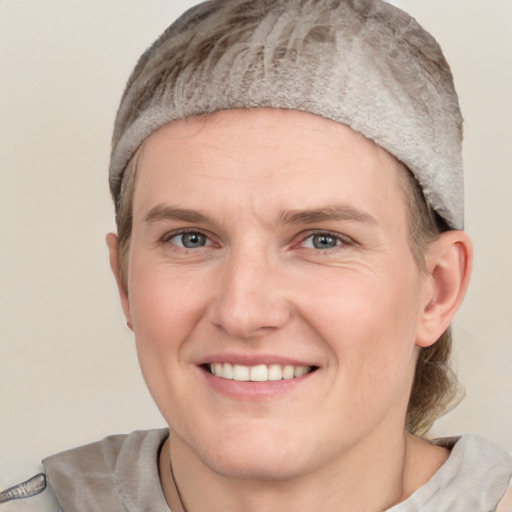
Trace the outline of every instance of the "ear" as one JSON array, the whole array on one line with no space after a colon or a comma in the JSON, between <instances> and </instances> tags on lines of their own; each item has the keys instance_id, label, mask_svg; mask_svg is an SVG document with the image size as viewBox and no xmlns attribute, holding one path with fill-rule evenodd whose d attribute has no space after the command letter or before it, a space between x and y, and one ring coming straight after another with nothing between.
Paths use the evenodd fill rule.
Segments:
<instances>
[{"instance_id":1,"label":"ear","mask_svg":"<svg viewBox=\"0 0 512 512\"><path fill-rule=\"evenodd\" d=\"M133 331L132 321L127 289L121 277L119 251L119 244L118 237L113 233L108 233L106 237L106 242L108 247L109 253L110 266L115 278L117 285L121 303L124 312L128 327Z\"/></svg>"},{"instance_id":2,"label":"ear","mask_svg":"<svg viewBox=\"0 0 512 512\"><path fill-rule=\"evenodd\" d=\"M428 347L435 343L450 324L462 302L469 284L473 257L473 247L468 235L462 231L449 231L442 234L436 241L431 244L426 258L427 278L423 303L423 309L420 313L420 322L417 334L416 345L420 347Z\"/></svg>"}]
</instances>

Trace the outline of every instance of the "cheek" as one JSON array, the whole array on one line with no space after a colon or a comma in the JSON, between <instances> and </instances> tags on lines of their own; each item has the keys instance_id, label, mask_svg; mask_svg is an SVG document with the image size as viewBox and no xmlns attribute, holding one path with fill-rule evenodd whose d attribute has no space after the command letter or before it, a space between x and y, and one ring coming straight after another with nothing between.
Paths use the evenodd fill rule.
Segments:
<instances>
[{"instance_id":1,"label":"cheek","mask_svg":"<svg viewBox=\"0 0 512 512\"><path fill-rule=\"evenodd\" d=\"M143 251L133 251L131 256L130 265L129 294L130 310L133 318L134 330L149 337L154 343L162 343L174 345L173 340L179 340L190 325L194 323L201 314L203 299L207 292L204 288L199 289L197 284L205 281L199 276L184 275L183 269L170 267L146 257Z\"/></svg>"},{"instance_id":2,"label":"cheek","mask_svg":"<svg viewBox=\"0 0 512 512\"><path fill-rule=\"evenodd\" d=\"M416 356L415 343L419 309L418 274L415 267L403 265L401 272L387 272L378 274L373 272L340 272L336 279L322 281L323 287L310 288L307 300L313 307L309 309L303 308L308 321L327 343L332 353L336 372L340 377L338 383L340 393L347 389L357 393L381 394L387 386L402 385L404 379L408 381L413 370Z\"/></svg>"},{"instance_id":3,"label":"cheek","mask_svg":"<svg viewBox=\"0 0 512 512\"><path fill-rule=\"evenodd\" d=\"M405 265L397 272L372 269L344 269L332 273L326 278L316 278L310 283L303 284L304 301L309 303L311 312L315 312L310 317L313 322L318 318L318 328L327 328L343 337L343 333L368 332L381 333L378 340L374 337L368 339L367 343L381 343L393 332L414 331L417 321L419 309L419 286L418 271ZM389 342L393 342L392 336Z\"/></svg>"},{"instance_id":4,"label":"cheek","mask_svg":"<svg viewBox=\"0 0 512 512\"><path fill-rule=\"evenodd\" d=\"M134 258L130 280L129 295L130 307L139 361L146 382L155 400L159 403L158 395L176 384L177 379L182 378L180 368L186 363L183 358L183 348L188 337L198 323L204 312L204 289L200 291L190 285L190 281L179 277L179 273L173 272L140 262Z\"/></svg>"}]
</instances>

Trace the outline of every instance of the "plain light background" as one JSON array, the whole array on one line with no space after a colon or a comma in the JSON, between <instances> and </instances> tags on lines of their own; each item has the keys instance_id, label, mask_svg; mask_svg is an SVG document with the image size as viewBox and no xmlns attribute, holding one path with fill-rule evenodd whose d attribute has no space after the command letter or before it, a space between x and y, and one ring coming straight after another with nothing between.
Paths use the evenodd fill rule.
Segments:
<instances>
[{"instance_id":1,"label":"plain light background","mask_svg":"<svg viewBox=\"0 0 512 512\"><path fill-rule=\"evenodd\" d=\"M113 433L164 425L145 388L138 369L132 336L124 322L109 268L104 235L115 227L107 183L109 144L114 116L125 82L139 55L176 16L196 2L192 0L44 0L0 0L0 477L0 488L33 474L41 457ZM434 436L474 431L512 449L512 236L509 228L512 220L512 127L512 0L397 0L393 2L409 11L439 40L452 66L465 118L465 142L467 229L476 245L476 259L472 284L466 301L455 322L457 368L468 392L464 403L434 426Z\"/></svg>"}]
</instances>

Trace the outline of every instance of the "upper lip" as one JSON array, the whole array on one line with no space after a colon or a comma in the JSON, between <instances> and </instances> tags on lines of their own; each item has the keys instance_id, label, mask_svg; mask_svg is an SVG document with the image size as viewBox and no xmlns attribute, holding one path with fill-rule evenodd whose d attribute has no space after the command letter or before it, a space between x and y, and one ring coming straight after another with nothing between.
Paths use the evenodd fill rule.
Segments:
<instances>
[{"instance_id":1,"label":"upper lip","mask_svg":"<svg viewBox=\"0 0 512 512\"><path fill-rule=\"evenodd\" d=\"M310 361L287 356L264 354L252 354L230 353L217 353L205 357L197 364L201 365L215 363L228 363L237 364L250 367L264 364L269 365L273 364L299 366L319 366Z\"/></svg>"}]
</instances>

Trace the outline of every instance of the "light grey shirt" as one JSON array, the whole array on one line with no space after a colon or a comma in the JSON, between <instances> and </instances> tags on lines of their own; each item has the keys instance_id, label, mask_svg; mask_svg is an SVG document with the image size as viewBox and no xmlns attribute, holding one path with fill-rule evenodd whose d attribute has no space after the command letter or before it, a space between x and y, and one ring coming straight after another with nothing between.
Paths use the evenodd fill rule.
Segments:
<instances>
[{"instance_id":1,"label":"light grey shirt","mask_svg":"<svg viewBox=\"0 0 512 512\"><path fill-rule=\"evenodd\" d=\"M47 487L35 496L11 500L3 504L0 499L0 512L170 512L161 489L158 468L158 460L160 449L168 434L166 429L137 431L127 435L115 435L98 442L77 448L49 457L43 461ZM428 482L405 501L391 508L388 512L512 512L512 456L502 448L478 436L468 434L458 438L446 438L435 442L451 449L450 457ZM14 495L31 493L16 486L7 491ZM35 488L43 482L40 476L27 487ZM508 488L509 498L503 498Z\"/></svg>"}]
</instances>

